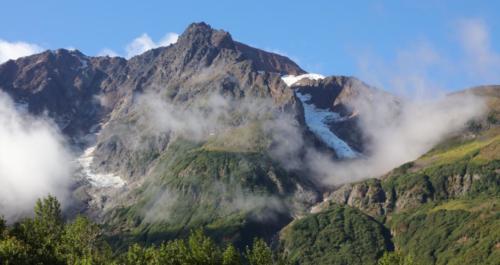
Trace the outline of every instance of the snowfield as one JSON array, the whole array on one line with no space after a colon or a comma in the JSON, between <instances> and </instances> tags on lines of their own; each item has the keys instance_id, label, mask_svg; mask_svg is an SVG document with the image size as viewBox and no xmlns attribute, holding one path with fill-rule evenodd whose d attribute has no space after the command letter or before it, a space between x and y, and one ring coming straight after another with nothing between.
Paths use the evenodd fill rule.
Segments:
<instances>
[{"instance_id":1,"label":"snowfield","mask_svg":"<svg viewBox=\"0 0 500 265\"><path fill-rule=\"evenodd\" d=\"M122 178L116 175L111 173L103 174L94 173L92 169L91 170L91 166L93 159L93 153L95 149L95 145L86 149L81 156L77 160L81 166L83 172L92 185L101 188L118 188L123 187L126 183Z\"/></svg>"},{"instance_id":2,"label":"snowfield","mask_svg":"<svg viewBox=\"0 0 500 265\"><path fill-rule=\"evenodd\" d=\"M358 153L351 148L347 143L335 135L329 128L328 124L331 123L341 121L344 119L338 113L330 111L326 109L319 109L312 103L308 103L311 99L311 95L302 93L295 91L297 97L302 103L304 110L305 122L309 129L326 144L335 151L338 157L342 159L345 158L354 158L358 156ZM304 78L315 80L324 79L323 75L310 73L297 76L289 75L281 77L282 79L288 86L292 86L295 83Z\"/></svg>"},{"instance_id":3,"label":"snowfield","mask_svg":"<svg viewBox=\"0 0 500 265\"><path fill-rule=\"evenodd\" d=\"M306 78L312 80L318 80L326 78L323 75L311 73L307 73L309 74L297 75L299 76L289 75L283 76L282 79L288 86L292 86L295 83L302 79Z\"/></svg>"},{"instance_id":4,"label":"snowfield","mask_svg":"<svg viewBox=\"0 0 500 265\"><path fill-rule=\"evenodd\" d=\"M297 91L296 94L299 99L302 103L304 110L305 121L309 129L325 143L335 151L339 158L354 158L358 156L357 152L353 150L349 145L338 137L329 129L328 124L329 123L341 120L340 114L326 110L317 108L313 103L306 103L311 99L311 95L301 93Z\"/></svg>"}]
</instances>

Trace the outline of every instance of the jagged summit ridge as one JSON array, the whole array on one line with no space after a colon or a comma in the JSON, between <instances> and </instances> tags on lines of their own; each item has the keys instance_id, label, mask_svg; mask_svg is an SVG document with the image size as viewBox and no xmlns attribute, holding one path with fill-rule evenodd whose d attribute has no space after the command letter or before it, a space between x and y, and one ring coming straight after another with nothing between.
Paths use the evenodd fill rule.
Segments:
<instances>
[{"instance_id":1,"label":"jagged summit ridge","mask_svg":"<svg viewBox=\"0 0 500 265\"><path fill-rule=\"evenodd\" d=\"M179 85L193 78L201 73L207 73L207 69L212 69L214 82L226 85L205 86L204 90L223 90L233 94L240 94L243 87L251 88L254 82L274 87L258 94L269 95L271 91L282 102L289 100L292 94L285 95L283 87L279 88L279 77L274 77L269 81L256 72L260 71L281 74L296 74L305 72L288 58L254 48L234 41L229 32L214 29L205 22L190 24L176 44L151 50L127 60L120 57L97 57L87 56L77 50L58 49L13 60L0 65L0 88L13 97L15 101L27 102L31 112L38 114L48 110L50 116L64 124L64 130L71 135L86 135L90 128L102 121L117 105L127 102L126 98L137 91L156 89L170 90L174 100L189 98L194 88L199 89L199 85L191 81L187 87ZM231 73L231 80L221 77L225 73ZM97 96L100 100L103 105L96 101ZM88 117L82 120L82 114Z\"/></svg>"},{"instance_id":2,"label":"jagged summit ridge","mask_svg":"<svg viewBox=\"0 0 500 265\"><path fill-rule=\"evenodd\" d=\"M189 25L186 29L180 36L178 42L180 45L200 43L206 42L216 47L221 48L234 49L234 42L230 34L223 30L218 30L214 29L210 26L203 22L198 23L193 23Z\"/></svg>"}]
</instances>

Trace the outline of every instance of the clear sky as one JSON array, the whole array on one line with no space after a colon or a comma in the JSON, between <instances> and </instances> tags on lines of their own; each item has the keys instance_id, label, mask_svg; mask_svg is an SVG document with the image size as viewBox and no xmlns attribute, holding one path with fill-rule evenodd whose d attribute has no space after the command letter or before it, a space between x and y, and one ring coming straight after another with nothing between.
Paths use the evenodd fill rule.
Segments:
<instances>
[{"instance_id":1,"label":"clear sky","mask_svg":"<svg viewBox=\"0 0 500 265\"><path fill-rule=\"evenodd\" d=\"M18 0L20 1L3 1L0 19L0 40L8 43L22 41L46 49L75 47L88 55L97 55L107 49L123 56L127 55L126 46L145 33L155 42L159 42L168 33L181 33L190 22L204 21L214 27L229 31L235 39L253 46L287 55L308 71L328 75L355 75L370 83L394 91L453 90L479 84L500 83L500 36L499 1L270 1L238 1L234 0L202 1L185 0L181 1L93 1Z\"/></svg>"}]
</instances>

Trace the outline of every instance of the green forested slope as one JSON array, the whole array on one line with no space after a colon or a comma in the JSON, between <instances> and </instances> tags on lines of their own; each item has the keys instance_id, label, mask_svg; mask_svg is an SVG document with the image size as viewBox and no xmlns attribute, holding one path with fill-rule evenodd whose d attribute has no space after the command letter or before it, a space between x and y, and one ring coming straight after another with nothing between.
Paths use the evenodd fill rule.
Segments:
<instances>
[{"instance_id":1,"label":"green forested slope","mask_svg":"<svg viewBox=\"0 0 500 265\"><path fill-rule=\"evenodd\" d=\"M374 264L383 253L388 250L392 250L392 244L390 240L390 234L387 228L371 217L354 208L344 206L334 205L327 210L295 221L281 232L284 239L282 243L283 252L285 252L291 261L298 264Z\"/></svg>"}]
</instances>

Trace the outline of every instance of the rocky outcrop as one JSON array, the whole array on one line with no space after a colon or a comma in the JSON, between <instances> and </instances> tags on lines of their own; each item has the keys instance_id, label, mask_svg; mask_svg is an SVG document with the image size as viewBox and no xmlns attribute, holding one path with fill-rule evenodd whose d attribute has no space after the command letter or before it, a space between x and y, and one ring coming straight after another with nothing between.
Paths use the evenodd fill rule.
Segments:
<instances>
[{"instance_id":1,"label":"rocky outcrop","mask_svg":"<svg viewBox=\"0 0 500 265\"><path fill-rule=\"evenodd\" d=\"M282 75L290 74L295 75L305 74L306 72L302 69L295 63L286 57L278 54L271 53L251 47L242 43L235 42L235 48L245 56L245 58L250 59L253 63L254 67L259 71L272 72L276 72Z\"/></svg>"},{"instance_id":2,"label":"rocky outcrop","mask_svg":"<svg viewBox=\"0 0 500 265\"><path fill-rule=\"evenodd\" d=\"M109 108L102 105L100 99L115 98L106 94L113 91L113 82L110 77L125 67L126 60L118 58L95 58L86 56L76 50L72 51L62 49L54 51L47 51L40 54L9 61L0 66L0 89L8 93L16 103L25 105L30 113L37 115L47 115L53 119L64 133L74 140L88 134L103 118L112 108L112 103Z\"/></svg>"},{"instance_id":3,"label":"rocky outcrop","mask_svg":"<svg viewBox=\"0 0 500 265\"><path fill-rule=\"evenodd\" d=\"M405 184L394 184L399 176L393 176L383 179L372 179L362 182L346 184L341 186L334 191L325 195L324 201L314 207L312 212L319 212L327 208L332 203L354 207L375 218L384 218L390 213L413 209L432 201L438 201L444 199L454 199L461 198L469 194L472 190L472 185L481 181L483 177L481 174L473 174L469 173L461 174L457 173L449 176L443 176L444 181L441 186L437 186L437 181L432 181L431 177L423 175L412 175L411 185ZM445 198L440 194L446 194Z\"/></svg>"},{"instance_id":4,"label":"rocky outcrop","mask_svg":"<svg viewBox=\"0 0 500 265\"><path fill-rule=\"evenodd\" d=\"M452 197L459 197L465 195L471 190L473 182L478 180L482 177L481 176L477 174L465 174L463 175L458 174L450 176L447 179L448 186L447 191L446 189L448 195Z\"/></svg>"},{"instance_id":5,"label":"rocky outcrop","mask_svg":"<svg viewBox=\"0 0 500 265\"><path fill-rule=\"evenodd\" d=\"M334 203L342 205L347 205L359 209L369 215L375 217L383 217L386 213L392 209L392 198L387 198L392 194L389 194L382 188L380 180L376 179L370 181L352 184L345 184L333 192L327 195L322 203L314 208L314 212L318 212L328 208L331 203Z\"/></svg>"}]
</instances>

